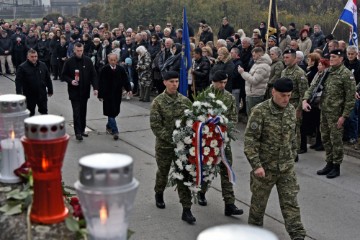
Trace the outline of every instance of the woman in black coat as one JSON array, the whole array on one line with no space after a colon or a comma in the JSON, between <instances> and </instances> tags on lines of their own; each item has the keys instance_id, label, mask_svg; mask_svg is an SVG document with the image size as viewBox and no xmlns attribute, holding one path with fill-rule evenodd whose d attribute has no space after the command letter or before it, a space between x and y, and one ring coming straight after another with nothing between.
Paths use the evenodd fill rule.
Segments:
<instances>
[{"instance_id":1,"label":"woman in black coat","mask_svg":"<svg viewBox=\"0 0 360 240\"><path fill-rule=\"evenodd\" d=\"M57 50L60 45L60 38L61 34L60 30L57 30L56 33L53 38L50 42L49 47L51 54L50 65L51 63L52 71L54 76L53 80L58 80L61 72L60 73L59 64L59 57L57 51Z\"/></svg>"},{"instance_id":2,"label":"woman in black coat","mask_svg":"<svg viewBox=\"0 0 360 240\"><path fill-rule=\"evenodd\" d=\"M47 34L44 32L41 33L41 38L38 42L38 56L39 60L45 63L49 70L50 72L50 52L49 47L50 41L47 37Z\"/></svg>"},{"instance_id":3,"label":"woman in black coat","mask_svg":"<svg viewBox=\"0 0 360 240\"><path fill-rule=\"evenodd\" d=\"M108 57L109 64L105 65L100 71L99 84L99 90L98 97L100 101L103 101L103 114L108 117L108 121L106 127L107 132L114 135L114 139L117 140L118 138L118 130L115 118L119 115L120 111L120 106L122 98L122 94L123 88L129 93L127 94L131 94L131 88L130 83L127 76L126 71L122 66L117 65L118 60L116 54L111 53Z\"/></svg>"}]
</instances>

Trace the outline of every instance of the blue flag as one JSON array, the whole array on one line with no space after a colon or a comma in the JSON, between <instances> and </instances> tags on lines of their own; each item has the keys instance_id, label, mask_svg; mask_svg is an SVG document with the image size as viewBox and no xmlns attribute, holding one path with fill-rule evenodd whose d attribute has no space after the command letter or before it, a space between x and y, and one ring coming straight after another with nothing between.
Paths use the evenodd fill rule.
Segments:
<instances>
[{"instance_id":1,"label":"blue flag","mask_svg":"<svg viewBox=\"0 0 360 240\"><path fill-rule=\"evenodd\" d=\"M349 0L346 5L339 19L341 21L347 24L351 27L351 31L350 36L349 45L353 45L358 46L357 26L357 5L356 0Z\"/></svg>"},{"instance_id":2,"label":"blue flag","mask_svg":"<svg viewBox=\"0 0 360 240\"><path fill-rule=\"evenodd\" d=\"M190 42L188 24L186 14L186 9L184 6L183 13L183 27L182 44L181 63L180 72L179 91L182 95L187 96L188 82L188 72L191 67L192 63L192 60L190 52Z\"/></svg>"}]
</instances>

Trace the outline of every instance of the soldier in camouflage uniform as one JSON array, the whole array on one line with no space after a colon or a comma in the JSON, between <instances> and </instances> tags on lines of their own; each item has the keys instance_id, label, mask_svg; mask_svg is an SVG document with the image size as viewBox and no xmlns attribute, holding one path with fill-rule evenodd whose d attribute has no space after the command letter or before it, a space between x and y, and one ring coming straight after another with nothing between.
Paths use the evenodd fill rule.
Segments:
<instances>
[{"instance_id":1,"label":"soldier in camouflage uniform","mask_svg":"<svg viewBox=\"0 0 360 240\"><path fill-rule=\"evenodd\" d=\"M170 71L163 73L164 83L166 90L153 100L150 112L150 125L153 132L156 137L155 154L158 169L156 175L155 192L156 206L159 208L165 208L165 204L163 198L163 193L166 187L168 179L168 176L172 162L176 160L176 156L174 151L175 145L172 139L172 135L175 128L175 121L181 118L184 113L184 110L188 108L191 104L190 100L177 92L177 89L179 84L178 73L173 71ZM190 224L196 221L195 217L191 214L191 193L188 187L184 185L182 181L177 181L177 190L183 209L182 219Z\"/></svg>"},{"instance_id":2,"label":"soldier in camouflage uniform","mask_svg":"<svg viewBox=\"0 0 360 240\"><path fill-rule=\"evenodd\" d=\"M136 68L137 72L138 70L138 74L140 89L140 97L139 101L150 102L150 93L152 85L151 72L151 56L144 46L139 46L136 50L139 59Z\"/></svg>"},{"instance_id":3,"label":"soldier in camouflage uniform","mask_svg":"<svg viewBox=\"0 0 360 240\"><path fill-rule=\"evenodd\" d=\"M342 139L343 135L343 124L353 108L355 103L355 81L352 72L343 65L344 52L341 50L334 50L330 52L330 63L329 74L323 85L324 87L320 100L321 118L320 124L321 136L326 154L326 166L317 172L318 175L325 175L329 178L334 178L340 175L340 165L342 162L344 153L343 150L343 143ZM308 102L317 83L312 85L305 94L302 104L304 111L310 111L311 107Z\"/></svg>"},{"instance_id":4,"label":"soldier in camouflage uniform","mask_svg":"<svg viewBox=\"0 0 360 240\"><path fill-rule=\"evenodd\" d=\"M254 225L263 226L263 220L268 199L272 189L276 185L281 209L285 222L286 229L292 240L303 240L306 234L305 230L301 222L300 211L297 200L297 195L299 188L294 167L294 160L297 154L295 127L296 129L296 121L295 108L289 103L293 86L293 81L287 78L281 78L274 83L272 91L272 98L254 107L248 121L245 131L244 152L253 170L250 172L250 187L252 194L248 223Z\"/></svg>"},{"instance_id":5,"label":"soldier in camouflage uniform","mask_svg":"<svg viewBox=\"0 0 360 240\"><path fill-rule=\"evenodd\" d=\"M236 105L234 96L229 92L225 90L225 85L226 87L228 77L225 71L219 70L213 76L212 82L212 86L210 86L210 91L218 93L223 93L224 97L224 102L228 109L225 115L229 120L235 124L237 121ZM236 207L235 202L235 198L234 194L233 185L229 180L228 174L225 166L221 161L220 166L220 172L222 193L223 199L225 203L225 216L239 215L243 214L243 210ZM208 205L205 196L208 186L204 185L202 189L198 196L198 201L200 205L204 206ZM225 155L231 166L232 164L232 154L230 142L226 146L225 151Z\"/></svg>"},{"instance_id":6,"label":"soldier in camouflage uniform","mask_svg":"<svg viewBox=\"0 0 360 240\"><path fill-rule=\"evenodd\" d=\"M308 88L308 82L305 76L305 72L297 65L296 54L296 50L290 49L283 52L283 59L286 67L281 74L281 78L288 78L292 80L294 88L291 97L290 102L294 107L296 111L296 130L297 138L296 136L297 148L299 151L300 147L301 137L300 130L302 114L302 99L305 93ZM298 157L294 160L297 161Z\"/></svg>"}]
</instances>

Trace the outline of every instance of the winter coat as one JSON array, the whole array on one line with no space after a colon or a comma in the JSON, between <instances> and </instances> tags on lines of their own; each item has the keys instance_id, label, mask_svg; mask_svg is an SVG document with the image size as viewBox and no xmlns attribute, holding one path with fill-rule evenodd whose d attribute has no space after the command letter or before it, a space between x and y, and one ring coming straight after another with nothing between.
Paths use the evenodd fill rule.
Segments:
<instances>
[{"instance_id":1,"label":"winter coat","mask_svg":"<svg viewBox=\"0 0 360 240\"><path fill-rule=\"evenodd\" d=\"M27 36L26 41L25 39L25 44L27 48L27 50L28 50L32 49L37 50L37 48L38 40L36 36L31 36L33 37Z\"/></svg>"},{"instance_id":2,"label":"winter coat","mask_svg":"<svg viewBox=\"0 0 360 240\"><path fill-rule=\"evenodd\" d=\"M59 61L57 49L60 45L60 39L55 37L50 41L49 48L51 53L50 64L53 65L57 65Z\"/></svg>"},{"instance_id":3,"label":"winter coat","mask_svg":"<svg viewBox=\"0 0 360 240\"><path fill-rule=\"evenodd\" d=\"M307 39L302 40L300 37L297 41L299 48L299 50L303 52L304 54L305 60L307 56L310 52L312 46L312 42L310 38L308 37L305 38Z\"/></svg>"},{"instance_id":4,"label":"winter coat","mask_svg":"<svg viewBox=\"0 0 360 240\"><path fill-rule=\"evenodd\" d=\"M279 48L280 48L283 53L285 50L290 48L291 37L287 34L284 35L280 34L279 37Z\"/></svg>"},{"instance_id":5,"label":"winter coat","mask_svg":"<svg viewBox=\"0 0 360 240\"><path fill-rule=\"evenodd\" d=\"M13 64L17 67L22 63L25 61L26 61L26 57L27 51L26 47L24 43L20 41L13 45L13 49L12 58ZM42 60L40 59L39 59L40 61Z\"/></svg>"},{"instance_id":6,"label":"winter coat","mask_svg":"<svg viewBox=\"0 0 360 240\"><path fill-rule=\"evenodd\" d=\"M209 41L213 41L213 33L209 31L202 31L201 35L200 36L200 41L201 41L205 44Z\"/></svg>"},{"instance_id":7,"label":"winter coat","mask_svg":"<svg viewBox=\"0 0 360 240\"><path fill-rule=\"evenodd\" d=\"M218 33L218 39L222 39L226 40L227 38L228 37L229 37L235 34L234 28L228 24L226 25L221 25L221 26Z\"/></svg>"},{"instance_id":8,"label":"winter coat","mask_svg":"<svg viewBox=\"0 0 360 240\"><path fill-rule=\"evenodd\" d=\"M225 88L227 91L231 93L232 91L233 73L234 67L235 69L234 63L230 60L226 61L228 62L216 61L210 72L210 77L209 75L210 82L211 82L216 71L222 70L225 71L228 76L228 80L226 85Z\"/></svg>"},{"instance_id":9,"label":"winter coat","mask_svg":"<svg viewBox=\"0 0 360 240\"><path fill-rule=\"evenodd\" d=\"M266 90L267 84L269 80L271 69L270 64L271 66L272 61L269 55L265 54L262 56L257 60L255 62L249 72L244 72L240 75L244 78L245 82L245 91L247 96L262 96L264 95Z\"/></svg>"},{"instance_id":10,"label":"winter coat","mask_svg":"<svg viewBox=\"0 0 360 240\"><path fill-rule=\"evenodd\" d=\"M141 57L139 54L137 66L136 68L138 72L138 76L140 85L149 86L151 86L152 79L151 78L151 57L149 52L147 51Z\"/></svg>"},{"instance_id":11,"label":"winter coat","mask_svg":"<svg viewBox=\"0 0 360 240\"><path fill-rule=\"evenodd\" d=\"M193 74L195 78L195 87L196 91L201 91L205 89L209 86L209 80L210 68L210 64L209 60L205 57L201 57L199 60L195 60L194 63L194 70Z\"/></svg>"},{"instance_id":12,"label":"winter coat","mask_svg":"<svg viewBox=\"0 0 360 240\"><path fill-rule=\"evenodd\" d=\"M288 29L288 33L291 38L291 40L297 40L299 38L299 34L298 30L294 29L290 29L289 31Z\"/></svg>"},{"instance_id":13,"label":"winter coat","mask_svg":"<svg viewBox=\"0 0 360 240\"><path fill-rule=\"evenodd\" d=\"M8 34L6 37L2 37L0 34L0 55L6 55L10 55L13 49L13 44L10 37L8 37ZM6 54L4 52L4 51L10 51Z\"/></svg>"},{"instance_id":14,"label":"winter coat","mask_svg":"<svg viewBox=\"0 0 360 240\"><path fill-rule=\"evenodd\" d=\"M44 40L40 40L38 43L38 57L40 61L46 62L50 60L50 48L49 50L50 41L48 40L42 41Z\"/></svg>"},{"instance_id":15,"label":"winter coat","mask_svg":"<svg viewBox=\"0 0 360 240\"><path fill-rule=\"evenodd\" d=\"M26 96L28 102L47 100L47 94L53 94L53 87L49 72L45 64L39 61L35 65L29 61L26 61L20 65L17 70L15 81L16 87L16 94L21 94Z\"/></svg>"},{"instance_id":16,"label":"winter coat","mask_svg":"<svg viewBox=\"0 0 360 240\"><path fill-rule=\"evenodd\" d=\"M149 44L148 50L151 56L152 61L153 60L161 49L161 47L160 42L155 42L155 44Z\"/></svg>"},{"instance_id":17,"label":"winter coat","mask_svg":"<svg viewBox=\"0 0 360 240\"><path fill-rule=\"evenodd\" d=\"M325 37L322 31L318 31L320 32L314 33L312 34L310 38L312 42L312 44L311 53L314 49L318 48L323 49L323 48L325 44Z\"/></svg>"},{"instance_id":18,"label":"winter coat","mask_svg":"<svg viewBox=\"0 0 360 240\"><path fill-rule=\"evenodd\" d=\"M103 115L110 117L115 117L119 115L120 111L120 106L122 98L122 90L124 87L127 92L131 91L131 87L125 70L122 66L117 65L114 71L110 65L105 65L102 69L100 73L99 82L99 89L98 98L103 99Z\"/></svg>"},{"instance_id":19,"label":"winter coat","mask_svg":"<svg viewBox=\"0 0 360 240\"><path fill-rule=\"evenodd\" d=\"M238 66L242 67L243 69L243 64L241 60L239 59L234 59L233 61L234 65L233 76L232 89L243 89L245 85L245 82L241 75L239 74L238 70Z\"/></svg>"},{"instance_id":20,"label":"winter coat","mask_svg":"<svg viewBox=\"0 0 360 240\"><path fill-rule=\"evenodd\" d=\"M69 99L78 101L84 99L90 98L90 88L92 84L94 90L98 90L98 81L96 72L91 60L89 57L83 56L80 58L73 56L64 63L64 65L61 76L61 80L68 82L68 89ZM75 70L79 70L79 86L73 86L71 82L75 79Z\"/></svg>"}]
</instances>

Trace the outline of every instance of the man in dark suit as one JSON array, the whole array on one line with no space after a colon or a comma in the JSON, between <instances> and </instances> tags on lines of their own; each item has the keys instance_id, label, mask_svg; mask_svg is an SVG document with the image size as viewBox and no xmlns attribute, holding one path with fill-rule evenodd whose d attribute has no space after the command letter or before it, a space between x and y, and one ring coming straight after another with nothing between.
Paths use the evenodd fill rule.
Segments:
<instances>
[{"instance_id":1,"label":"man in dark suit","mask_svg":"<svg viewBox=\"0 0 360 240\"><path fill-rule=\"evenodd\" d=\"M74 46L74 55L66 61L63 68L61 80L68 82L68 88L69 98L71 102L73 111L74 130L75 130L76 139L80 141L83 140L83 136L88 137L88 133L85 133L86 124L87 102L90 97L90 89L92 84L94 91L94 95L97 96L98 92L98 81L95 69L91 60L91 59L83 54L84 48L82 44L78 42Z\"/></svg>"},{"instance_id":2,"label":"man in dark suit","mask_svg":"<svg viewBox=\"0 0 360 240\"><path fill-rule=\"evenodd\" d=\"M115 118L117 117L120 112L120 106L122 98L122 90L124 87L128 94L131 95L131 86L126 73L125 69L121 66L117 65L118 61L118 56L111 52L108 56L108 60L109 64L104 66L101 71L99 79L99 92L98 96L99 100L103 102L103 114L108 117L108 121L106 125L106 131L113 135L114 140L118 140L118 133L119 133Z\"/></svg>"}]
</instances>

